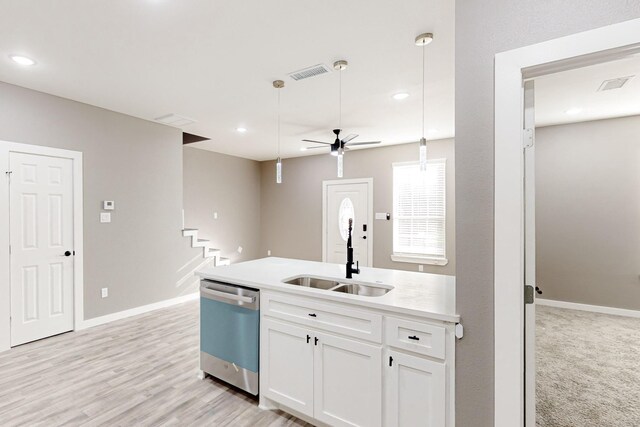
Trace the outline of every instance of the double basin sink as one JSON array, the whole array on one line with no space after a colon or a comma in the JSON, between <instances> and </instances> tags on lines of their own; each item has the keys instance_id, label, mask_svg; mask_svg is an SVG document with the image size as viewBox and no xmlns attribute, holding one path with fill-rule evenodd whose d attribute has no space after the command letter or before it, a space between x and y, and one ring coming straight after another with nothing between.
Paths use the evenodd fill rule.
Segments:
<instances>
[{"instance_id":1,"label":"double basin sink","mask_svg":"<svg viewBox=\"0 0 640 427\"><path fill-rule=\"evenodd\" d=\"M310 276L300 276L284 281L284 283L297 286L314 288L324 290L335 292L364 296L376 297L384 295L394 288L381 285L374 285L355 283L345 283L338 281Z\"/></svg>"}]
</instances>

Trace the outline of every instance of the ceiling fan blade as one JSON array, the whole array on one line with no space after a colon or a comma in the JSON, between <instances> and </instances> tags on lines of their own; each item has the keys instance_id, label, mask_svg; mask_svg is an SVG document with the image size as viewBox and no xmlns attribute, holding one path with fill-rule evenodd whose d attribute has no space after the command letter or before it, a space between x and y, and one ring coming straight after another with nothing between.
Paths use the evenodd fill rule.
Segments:
<instances>
[{"instance_id":1,"label":"ceiling fan blade","mask_svg":"<svg viewBox=\"0 0 640 427\"><path fill-rule=\"evenodd\" d=\"M328 147L320 146L313 146L311 147L305 147L305 152L306 150L317 149L323 149Z\"/></svg>"},{"instance_id":2,"label":"ceiling fan blade","mask_svg":"<svg viewBox=\"0 0 640 427\"><path fill-rule=\"evenodd\" d=\"M343 139L342 140L343 143L346 143L358 137L360 135L356 134L350 134Z\"/></svg>"},{"instance_id":3,"label":"ceiling fan blade","mask_svg":"<svg viewBox=\"0 0 640 427\"><path fill-rule=\"evenodd\" d=\"M370 141L368 142L364 142L350 143L349 146L353 146L366 145L380 144L382 142L380 141Z\"/></svg>"},{"instance_id":4,"label":"ceiling fan blade","mask_svg":"<svg viewBox=\"0 0 640 427\"><path fill-rule=\"evenodd\" d=\"M328 145L332 145L331 143L319 141L306 139L301 140L304 142L316 143Z\"/></svg>"}]
</instances>

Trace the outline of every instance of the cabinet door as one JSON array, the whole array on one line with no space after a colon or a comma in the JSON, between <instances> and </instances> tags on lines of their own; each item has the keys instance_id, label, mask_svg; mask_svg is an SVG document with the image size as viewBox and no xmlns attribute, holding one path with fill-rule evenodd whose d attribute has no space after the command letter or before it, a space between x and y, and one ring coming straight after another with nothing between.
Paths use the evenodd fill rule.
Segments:
<instances>
[{"instance_id":1,"label":"cabinet door","mask_svg":"<svg viewBox=\"0 0 640 427\"><path fill-rule=\"evenodd\" d=\"M266 397L308 416L313 416L313 367L314 345L313 338L307 330L291 325L282 323L268 319L263 319L261 326L262 341L261 352L261 392Z\"/></svg>"},{"instance_id":2,"label":"cabinet door","mask_svg":"<svg viewBox=\"0 0 640 427\"><path fill-rule=\"evenodd\" d=\"M432 427L444 427L446 423L446 393L445 364L414 356L390 350L385 361L386 376L385 389L385 425L389 427L415 427L419 426Z\"/></svg>"},{"instance_id":3,"label":"cabinet door","mask_svg":"<svg viewBox=\"0 0 640 427\"><path fill-rule=\"evenodd\" d=\"M315 401L314 418L333 426L348 426L379 427L382 423L382 350L380 346L376 346L338 337L331 335L317 333L318 342L314 342L314 391Z\"/></svg>"}]
</instances>

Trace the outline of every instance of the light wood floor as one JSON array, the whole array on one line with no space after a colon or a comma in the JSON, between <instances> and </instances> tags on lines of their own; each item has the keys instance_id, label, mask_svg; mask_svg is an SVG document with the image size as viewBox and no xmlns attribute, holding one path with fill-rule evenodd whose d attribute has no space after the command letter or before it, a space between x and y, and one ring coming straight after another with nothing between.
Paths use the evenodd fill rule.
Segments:
<instances>
[{"instance_id":1,"label":"light wood floor","mask_svg":"<svg viewBox=\"0 0 640 427\"><path fill-rule=\"evenodd\" d=\"M203 381L197 379L199 346L198 330L198 302L191 302L81 331L64 334L14 348L0 354L0 426L159 426L163 425L226 426L303 426L307 424L285 413L257 409L257 399L209 378Z\"/></svg>"}]
</instances>

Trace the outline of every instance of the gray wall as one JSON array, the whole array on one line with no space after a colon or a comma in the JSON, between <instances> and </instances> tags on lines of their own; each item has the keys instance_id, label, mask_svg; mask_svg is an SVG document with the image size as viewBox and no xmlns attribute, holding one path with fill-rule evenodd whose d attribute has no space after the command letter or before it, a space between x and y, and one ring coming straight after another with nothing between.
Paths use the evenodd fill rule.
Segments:
<instances>
[{"instance_id":1,"label":"gray wall","mask_svg":"<svg viewBox=\"0 0 640 427\"><path fill-rule=\"evenodd\" d=\"M640 159L640 116L540 128L536 132L536 282L544 291L543 298L564 301L639 310L640 306L640 170L638 163Z\"/></svg>"},{"instance_id":2,"label":"gray wall","mask_svg":"<svg viewBox=\"0 0 640 427\"><path fill-rule=\"evenodd\" d=\"M494 57L496 53L634 18L640 17L640 3L628 0L615 1L595 0L495 0L491 2L479 0L456 1L456 159L457 307L465 326L465 338L458 342L456 353L456 425L481 427L493 425L494 400L493 386L493 226L494 198L493 194L494 174Z\"/></svg>"},{"instance_id":3,"label":"gray wall","mask_svg":"<svg viewBox=\"0 0 640 427\"><path fill-rule=\"evenodd\" d=\"M262 162L262 196L261 255L266 256L268 248L273 256L278 256L322 261L322 180L336 180L336 159L328 154L283 160L283 184L275 184L275 162ZM374 212L392 212L392 163L418 160L418 144L406 144L379 148L351 151L346 154L344 160L344 179L373 177L374 197ZM453 139L429 142L428 147L430 158L447 158L447 256L450 262L445 266L424 266L424 272L455 275L455 197L454 178L455 172ZM392 251L392 221L374 220L373 266L377 267L418 271L417 264L392 262L390 258Z\"/></svg>"},{"instance_id":4,"label":"gray wall","mask_svg":"<svg viewBox=\"0 0 640 427\"><path fill-rule=\"evenodd\" d=\"M184 177L184 206L186 227L199 229L199 237L209 240L222 251L222 256L230 258L233 263L259 258L260 220L260 187L261 171L259 162L221 154L185 146L183 159ZM214 212L218 212L218 219L214 220ZM243 249L241 253L236 252L240 245Z\"/></svg>"},{"instance_id":5,"label":"gray wall","mask_svg":"<svg viewBox=\"0 0 640 427\"><path fill-rule=\"evenodd\" d=\"M84 104L0 82L0 140L61 148L83 152L84 173L84 312L87 319L191 293L196 290L193 280L181 281L190 267L184 263L195 254L181 234L182 180L182 139L180 130L127 116ZM102 200L115 200L111 224L101 224L98 219ZM102 299L99 293L102 287L109 287L109 298Z\"/></svg>"}]
</instances>

